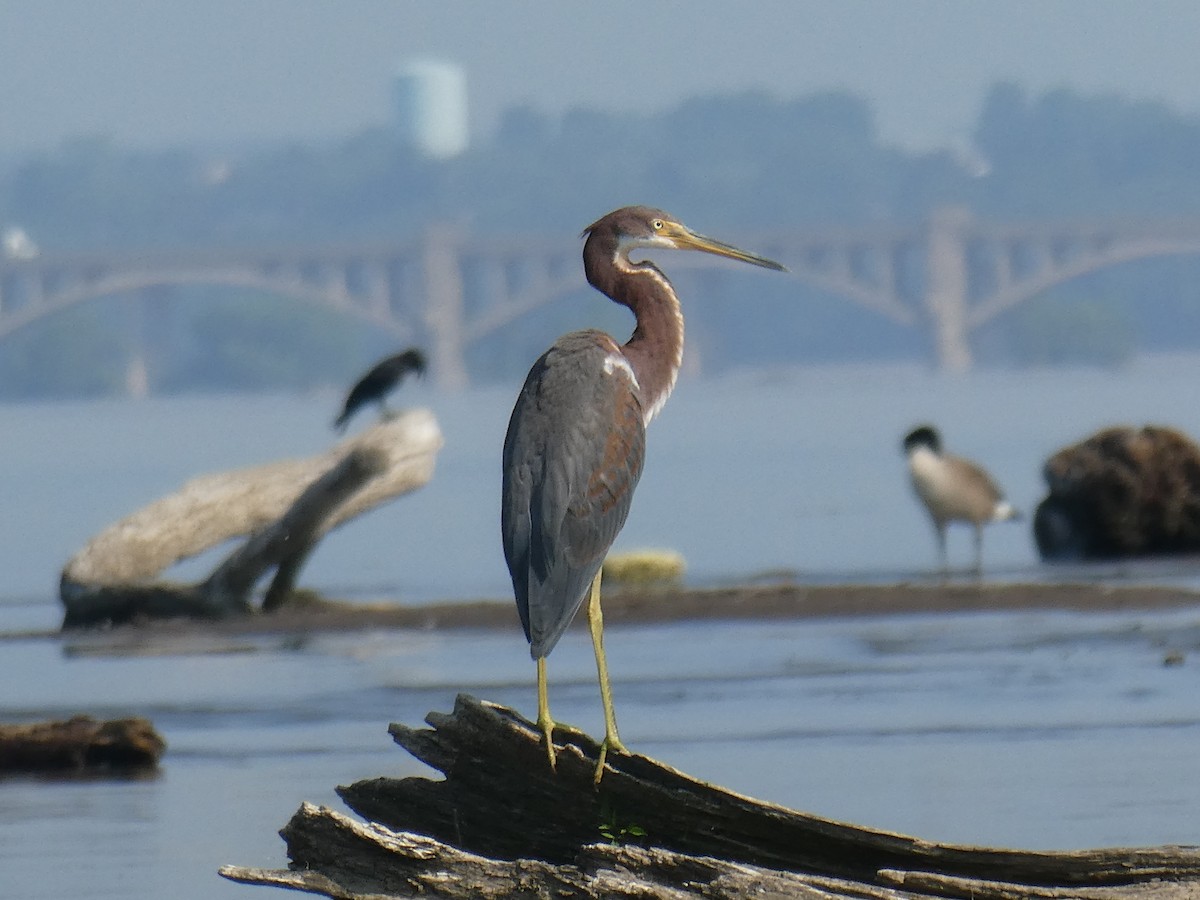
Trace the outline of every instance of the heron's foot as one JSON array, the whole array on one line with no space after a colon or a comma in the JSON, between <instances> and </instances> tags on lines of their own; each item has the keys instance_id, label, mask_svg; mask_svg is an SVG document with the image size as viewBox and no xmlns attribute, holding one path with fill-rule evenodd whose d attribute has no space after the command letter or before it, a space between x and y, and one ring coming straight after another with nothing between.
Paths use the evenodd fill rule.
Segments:
<instances>
[{"instance_id":1,"label":"heron's foot","mask_svg":"<svg viewBox=\"0 0 1200 900\"><path fill-rule=\"evenodd\" d=\"M576 726L550 719L539 719L537 726L542 733L551 769L556 771L556 750L553 739L554 733L567 738L575 738L578 742L589 741L593 740L586 731Z\"/></svg>"},{"instance_id":2,"label":"heron's foot","mask_svg":"<svg viewBox=\"0 0 1200 900\"><path fill-rule=\"evenodd\" d=\"M629 756L629 752L623 744L616 733L607 734L600 746L597 765L593 779L595 786L600 784L609 751Z\"/></svg>"},{"instance_id":3,"label":"heron's foot","mask_svg":"<svg viewBox=\"0 0 1200 900\"><path fill-rule=\"evenodd\" d=\"M565 722L553 722L553 728L557 733L576 738L590 739L589 735L583 729Z\"/></svg>"},{"instance_id":4,"label":"heron's foot","mask_svg":"<svg viewBox=\"0 0 1200 900\"><path fill-rule=\"evenodd\" d=\"M549 764L552 771L556 772L556 750L553 739L553 731L557 728L562 728L550 718L539 718L537 725L543 735L543 740L546 748Z\"/></svg>"}]
</instances>

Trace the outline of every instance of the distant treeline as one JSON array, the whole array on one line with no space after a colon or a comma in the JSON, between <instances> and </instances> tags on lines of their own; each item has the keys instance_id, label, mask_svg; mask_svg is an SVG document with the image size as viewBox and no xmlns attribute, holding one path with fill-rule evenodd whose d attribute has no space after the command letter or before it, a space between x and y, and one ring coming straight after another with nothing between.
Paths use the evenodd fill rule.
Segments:
<instances>
[{"instance_id":1,"label":"distant treeline","mask_svg":"<svg viewBox=\"0 0 1200 900\"><path fill-rule=\"evenodd\" d=\"M1060 90L1033 96L1004 83L990 90L969 144L918 154L881 143L869 103L849 93L833 92L792 99L749 93L689 100L658 116L577 109L557 117L518 107L505 114L494 136L455 160L420 159L385 129L368 130L336 143L284 144L217 153L181 148L153 152L124 150L101 137L84 137L0 171L0 226L20 226L44 251L336 241L412 235L431 223L456 223L476 233L573 234L604 211L631 202L658 204L717 237L773 228L913 221L946 204L967 206L979 217L1006 220L1098 215L1200 215L1200 119L1152 102ZM1136 351L1200 346L1200 259L1178 258L1128 265L1060 286L1045 299L1002 317L977 337L976 356L987 364L1118 363ZM381 345L351 323L332 328L324 314L281 303L248 304L199 302L185 316L184 338L155 381L159 389L295 387L352 376ZM839 300L806 292L802 301L780 292L804 290L794 285L731 312L689 308L708 371L726 366L926 355L925 337L882 321ZM0 341L0 394L106 392L122 382L120 351L83 352L90 330L111 349L119 345L112 316L85 313L86 307ZM526 327L496 340L529 340L529 351L480 346L473 375L512 378L514 360L531 359L553 336ZM314 376L312 341L330 336ZM269 350L245 333L278 335Z\"/></svg>"}]
</instances>

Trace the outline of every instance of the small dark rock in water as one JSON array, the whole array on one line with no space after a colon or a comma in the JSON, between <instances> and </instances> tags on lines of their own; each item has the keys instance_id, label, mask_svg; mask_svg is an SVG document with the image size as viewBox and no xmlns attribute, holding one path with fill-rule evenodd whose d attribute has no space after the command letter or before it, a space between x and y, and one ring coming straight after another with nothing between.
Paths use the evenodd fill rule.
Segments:
<instances>
[{"instance_id":1,"label":"small dark rock in water","mask_svg":"<svg viewBox=\"0 0 1200 900\"><path fill-rule=\"evenodd\" d=\"M1044 464L1043 473L1049 492L1038 507L1033 521L1034 535L1042 559L1050 561L1123 558L1200 552L1200 447L1179 431L1161 426L1149 426L1139 429L1124 427L1105 429L1079 443L1058 451Z\"/></svg>"},{"instance_id":2,"label":"small dark rock in water","mask_svg":"<svg viewBox=\"0 0 1200 900\"><path fill-rule=\"evenodd\" d=\"M1184 652L1177 650L1170 650L1164 656L1163 661L1163 665L1167 667L1179 666L1183 664L1186 658Z\"/></svg>"},{"instance_id":3,"label":"small dark rock in water","mask_svg":"<svg viewBox=\"0 0 1200 900\"><path fill-rule=\"evenodd\" d=\"M147 719L135 718L100 721L81 715L64 721L51 721L26 724L0 725L0 772L55 772L68 774L97 773L125 774L135 771L155 768L167 744Z\"/></svg>"}]
</instances>

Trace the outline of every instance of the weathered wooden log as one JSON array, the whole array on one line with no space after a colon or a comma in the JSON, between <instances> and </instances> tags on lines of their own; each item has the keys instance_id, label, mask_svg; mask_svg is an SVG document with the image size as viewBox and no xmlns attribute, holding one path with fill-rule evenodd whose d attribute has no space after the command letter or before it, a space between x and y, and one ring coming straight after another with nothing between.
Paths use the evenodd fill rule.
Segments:
<instances>
[{"instance_id":1,"label":"weathered wooden log","mask_svg":"<svg viewBox=\"0 0 1200 900\"><path fill-rule=\"evenodd\" d=\"M281 832L287 844L289 871L224 866L220 874L240 882L293 888L344 900L381 900L388 897L649 897L996 898L1200 898L1200 848L1177 847L1040 852L938 844L816 817L725 791L641 755L612 755L599 787L592 785L598 745L584 733L563 732L556 771L549 770L536 726L507 709L460 695L452 714L429 714L430 730L391 725L395 740L446 778L378 778L339 788L340 796L365 822L305 803Z\"/></svg>"},{"instance_id":2,"label":"weathered wooden log","mask_svg":"<svg viewBox=\"0 0 1200 900\"><path fill-rule=\"evenodd\" d=\"M76 716L66 721L0 725L0 772L55 772L68 774L102 772L126 772L155 768L167 745L148 720L140 718L99 721L87 716Z\"/></svg>"},{"instance_id":3,"label":"weathered wooden log","mask_svg":"<svg viewBox=\"0 0 1200 900\"><path fill-rule=\"evenodd\" d=\"M426 410L414 410L385 421L311 459L285 461L192 479L180 489L104 529L65 565L60 581L60 598L65 610L63 628L125 622L138 618L219 618L251 612L251 591L271 568L277 571L263 608L276 609L291 594L297 575L322 536L347 520L425 484L431 478L442 437L435 418ZM177 584L153 579L170 566L230 539L250 536L201 583Z\"/></svg>"}]
</instances>

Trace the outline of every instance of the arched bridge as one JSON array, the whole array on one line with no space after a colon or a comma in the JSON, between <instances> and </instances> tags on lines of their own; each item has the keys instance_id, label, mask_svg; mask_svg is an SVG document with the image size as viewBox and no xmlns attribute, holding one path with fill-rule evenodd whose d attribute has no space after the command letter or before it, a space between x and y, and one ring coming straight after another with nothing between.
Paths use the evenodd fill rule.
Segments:
<instances>
[{"instance_id":1,"label":"arched bridge","mask_svg":"<svg viewBox=\"0 0 1200 900\"><path fill-rule=\"evenodd\" d=\"M442 386L455 387L466 384L465 353L472 342L583 285L579 241L528 237L486 238L438 227L409 242L311 247L41 256L0 259L0 339L41 317L97 297L181 284L225 284L264 290L328 306L377 325L404 341L419 342L430 348L435 377ZM970 332L1059 282L1115 264L1153 256L1200 253L1200 219L996 223L978 220L960 208L943 208L921 224L770 232L739 237L738 241L785 263L797 278L906 325L928 329L940 366L953 372L971 367ZM701 265L699 260L682 256L671 261L672 268Z\"/></svg>"}]
</instances>

